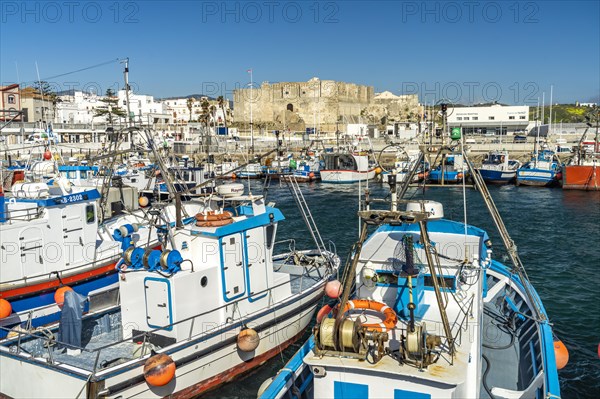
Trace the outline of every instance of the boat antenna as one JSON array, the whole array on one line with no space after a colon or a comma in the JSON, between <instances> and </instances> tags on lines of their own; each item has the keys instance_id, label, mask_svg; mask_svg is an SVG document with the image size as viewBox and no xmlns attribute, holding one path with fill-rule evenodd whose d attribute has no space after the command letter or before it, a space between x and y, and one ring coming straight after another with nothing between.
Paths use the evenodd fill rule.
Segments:
<instances>
[{"instance_id":1,"label":"boat antenna","mask_svg":"<svg viewBox=\"0 0 600 399\"><path fill-rule=\"evenodd\" d=\"M126 127L129 127L131 120L130 102L129 97L130 88L129 81L129 58L127 57L120 62L125 64L124 70L125 94L127 112L126 123ZM130 145L131 147L131 142Z\"/></svg>"}]
</instances>

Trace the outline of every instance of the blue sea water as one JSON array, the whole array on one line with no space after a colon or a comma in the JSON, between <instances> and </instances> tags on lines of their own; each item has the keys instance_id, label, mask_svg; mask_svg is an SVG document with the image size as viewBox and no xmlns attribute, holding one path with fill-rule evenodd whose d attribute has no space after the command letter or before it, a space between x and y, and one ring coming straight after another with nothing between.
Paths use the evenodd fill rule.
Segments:
<instances>
[{"instance_id":1,"label":"blue sea water","mask_svg":"<svg viewBox=\"0 0 600 399\"><path fill-rule=\"evenodd\" d=\"M515 242L530 279L541 298L557 335L566 345L570 354L569 364L559 373L562 398L596 398L600 396L600 360L598 352L600 335L600 192L566 191L559 189L506 186L494 186L489 189L510 234ZM358 184L346 185L311 183L301 187L324 239L333 241L343 262L358 236ZM209 398L238 398L255 397L262 382L277 373L299 346L300 341L251 373L203 396ZM274 183L267 189L268 201L274 201L287 218L279 224L278 239L294 238L299 247L309 248L314 246L287 187ZM494 244L494 258L507 263L501 241L479 193L467 188L468 223L487 230ZM433 199L443 203L446 218L463 222L463 200L462 187L434 188L409 192L408 197ZM385 197L388 193L387 185L371 184L369 189L373 197ZM251 182L252 193L259 194L263 188L260 182Z\"/></svg>"}]
</instances>

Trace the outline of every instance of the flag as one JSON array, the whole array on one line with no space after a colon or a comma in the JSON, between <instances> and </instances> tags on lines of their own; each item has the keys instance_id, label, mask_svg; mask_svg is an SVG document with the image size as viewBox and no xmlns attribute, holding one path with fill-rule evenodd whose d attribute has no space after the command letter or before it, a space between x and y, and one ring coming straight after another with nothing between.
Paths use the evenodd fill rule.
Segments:
<instances>
[{"instance_id":1,"label":"flag","mask_svg":"<svg viewBox=\"0 0 600 399\"><path fill-rule=\"evenodd\" d=\"M252 69L248 69L247 72L248 73L252 73Z\"/></svg>"}]
</instances>

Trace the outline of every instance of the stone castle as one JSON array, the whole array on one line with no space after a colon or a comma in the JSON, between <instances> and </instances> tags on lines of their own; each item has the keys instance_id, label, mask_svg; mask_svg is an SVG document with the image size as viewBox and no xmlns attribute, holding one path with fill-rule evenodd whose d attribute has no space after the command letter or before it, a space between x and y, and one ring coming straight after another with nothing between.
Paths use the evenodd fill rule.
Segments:
<instances>
[{"instance_id":1,"label":"stone castle","mask_svg":"<svg viewBox=\"0 0 600 399\"><path fill-rule=\"evenodd\" d=\"M313 78L306 82L296 82L264 83L258 88L249 88L239 89L234 92L234 120L240 128L249 128L251 107L254 127L258 128L300 131L317 126L318 130L328 132L344 130L347 123L360 123L381 124L383 117L402 117L402 114L417 113L419 107L417 95L399 96L386 92L375 96L373 87L363 85ZM409 112L405 112L408 106Z\"/></svg>"}]
</instances>

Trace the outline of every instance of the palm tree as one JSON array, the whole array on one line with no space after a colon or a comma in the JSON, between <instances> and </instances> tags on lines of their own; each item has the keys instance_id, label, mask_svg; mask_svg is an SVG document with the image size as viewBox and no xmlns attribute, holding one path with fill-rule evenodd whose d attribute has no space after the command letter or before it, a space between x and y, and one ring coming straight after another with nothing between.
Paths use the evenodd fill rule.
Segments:
<instances>
[{"instance_id":1,"label":"palm tree","mask_svg":"<svg viewBox=\"0 0 600 399\"><path fill-rule=\"evenodd\" d=\"M192 119L192 112L193 104L195 100L193 97L191 97L187 99L187 107L189 111L189 120L191 123Z\"/></svg>"},{"instance_id":2,"label":"palm tree","mask_svg":"<svg viewBox=\"0 0 600 399\"><path fill-rule=\"evenodd\" d=\"M224 120L224 125L227 129L227 115L226 111L224 107L224 98L223 96L219 96L217 99L217 102L219 107L222 111L223 116Z\"/></svg>"}]
</instances>

